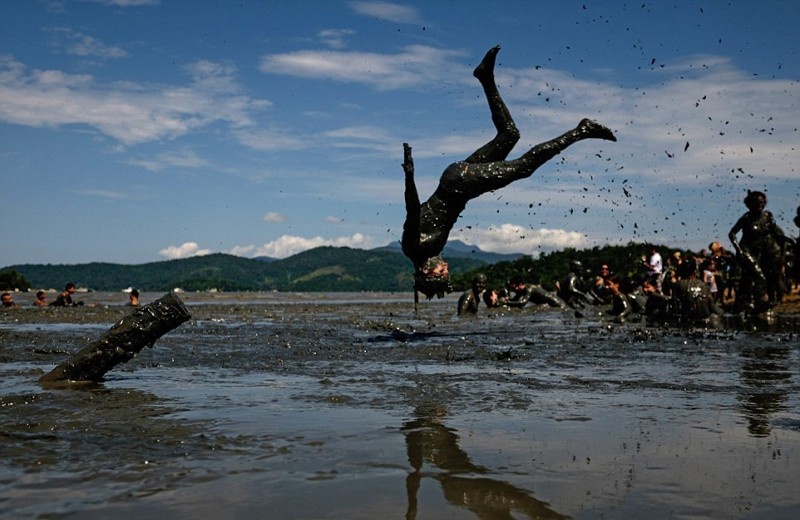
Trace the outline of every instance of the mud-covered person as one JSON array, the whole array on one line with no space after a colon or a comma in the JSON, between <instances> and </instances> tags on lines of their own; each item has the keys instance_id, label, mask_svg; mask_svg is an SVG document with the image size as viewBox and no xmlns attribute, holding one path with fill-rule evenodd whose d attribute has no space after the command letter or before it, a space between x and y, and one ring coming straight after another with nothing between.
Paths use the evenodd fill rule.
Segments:
<instances>
[{"instance_id":1,"label":"mud-covered person","mask_svg":"<svg viewBox=\"0 0 800 520\"><path fill-rule=\"evenodd\" d=\"M721 328L722 324L721 318L723 311L716 303L707 283L697 277L698 271L696 264L692 261L682 262L679 271L680 279L675 286L673 300L676 307L677 314L676 318L680 318L681 325L700 325L711 326L715 328Z\"/></svg>"},{"instance_id":2,"label":"mud-covered person","mask_svg":"<svg viewBox=\"0 0 800 520\"><path fill-rule=\"evenodd\" d=\"M794 250L793 269L793 279L794 283L799 290L800 288L800 235L799 235L795 242ZM793 222L800 229L800 206L798 206Z\"/></svg>"},{"instance_id":3,"label":"mud-covered person","mask_svg":"<svg viewBox=\"0 0 800 520\"><path fill-rule=\"evenodd\" d=\"M566 306L565 302L554 293L549 292L540 285L532 284L527 283L521 275L515 275L509 282L508 289L511 294L505 304L512 308L521 308L528 304L537 305L545 305L562 308Z\"/></svg>"},{"instance_id":4,"label":"mud-covered person","mask_svg":"<svg viewBox=\"0 0 800 520\"><path fill-rule=\"evenodd\" d=\"M140 306L139 297L139 291L135 289L132 289L129 293L129 305L134 307L138 307Z\"/></svg>"},{"instance_id":5,"label":"mud-covered person","mask_svg":"<svg viewBox=\"0 0 800 520\"><path fill-rule=\"evenodd\" d=\"M54 301L50 303L50 306L59 307L63 307L82 306L84 302L75 302L71 296L76 292L76 288L74 283L70 282L65 285L65 289L61 292L59 294Z\"/></svg>"},{"instance_id":6,"label":"mud-covered person","mask_svg":"<svg viewBox=\"0 0 800 520\"><path fill-rule=\"evenodd\" d=\"M785 289L784 284L786 246L795 242L786 236L775 221L773 215L766 209L767 197L762 191L749 191L743 202L748 210L734 225L729 233L729 238L737 254L737 259L741 267L741 276L736 296L735 306L737 311L748 309L760 312L770 308L781 301ZM741 231L741 240L737 237Z\"/></svg>"},{"instance_id":7,"label":"mud-covered person","mask_svg":"<svg viewBox=\"0 0 800 520\"><path fill-rule=\"evenodd\" d=\"M608 280L616 275L612 272L607 264L602 264L598 274L594 280L594 294L599 298L602 303L606 304L610 303L613 298L613 295L608 287Z\"/></svg>"},{"instance_id":8,"label":"mud-covered person","mask_svg":"<svg viewBox=\"0 0 800 520\"><path fill-rule=\"evenodd\" d=\"M583 264L578 260L572 260L570 263L570 270L559 284L558 297L562 299L568 306L574 309L584 308L584 307L597 304L599 300L593 292L592 288L585 278Z\"/></svg>"},{"instance_id":9,"label":"mud-covered person","mask_svg":"<svg viewBox=\"0 0 800 520\"><path fill-rule=\"evenodd\" d=\"M457 220L469 201L482 195L502 188L517 180L530 177L538 168L573 144L586 139L617 140L612 132L602 125L588 119L582 119L575 128L555 138L535 146L515 160L505 160L520 138L520 134L497 88L494 73L496 57L501 47L497 46L489 50L473 72L483 88L496 131L496 136L464 160L449 165L441 175L437 188L427 201L421 203L414 179L414 168L410 145L404 144L405 202L406 214L401 243L404 254L412 261L415 271L415 289L430 298L452 291L448 279L441 275L431 275L431 265L444 263L440 255Z\"/></svg>"},{"instance_id":10,"label":"mud-covered person","mask_svg":"<svg viewBox=\"0 0 800 520\"><path fill-rule=\"evenodd\" d=\"M0 295L0 299L2 302L2 309L19 309L20 305L14 302L12 293L5 292Z\"/></svg>"},{"instance_id":11,"label":"mud-covered person","mask_svg":"<svg viewBox=\"0 0 800 520\"><path fill-rule=\"evenodd\" d=\"M605 286L610 296L611 307L608 312L613 318L615 322L621 323L627 320L634 312L635 307L630 297L622 291L620 279L615 275L605 278Z\"/></svg>"},{"instance_id":12,"label":"mud-covered person","mask_svg":"<svg viewBox=\"0 0 800 520\"><path fill-rule=\"evenodd\" d=\"M47 300L46 293L41 290L36 292L35 298L32 305L38 307L45 307L49 306L49 302Z\"/></svg>"},{"instance_id":13,"label":"mud-covered person","mask_svg":"<svg viewBox=\"0 0 800 520\"><path fill-rule=\"evenodd\" d=\"M458 300L458 304L457 313L459 316L464 315L473 315L477 314L482 295L486 288L487 277L481 273L474 275L472 282L471 288L463 293Z\"/></svg>"}]
</instances>

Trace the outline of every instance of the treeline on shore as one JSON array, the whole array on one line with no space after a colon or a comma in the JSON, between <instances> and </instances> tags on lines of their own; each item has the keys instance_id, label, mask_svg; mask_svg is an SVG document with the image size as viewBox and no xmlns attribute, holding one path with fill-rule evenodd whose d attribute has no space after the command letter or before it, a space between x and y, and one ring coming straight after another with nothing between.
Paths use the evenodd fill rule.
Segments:
<instances>
[{"instance_id":1,"label":"treeline on shore","mask_svg":"<svg viewBox=\"0 0 800 520\"><path fill-rule=\"evenodd\" d=\"M64 265L52 264L29 264L10 266L0 270L0 290L60 289L68 282L96 291L117 291L130 287L143 291L167 291L178 288L188 291L264 291L339 292L343 291L408 292L413 288L413 269L409 262L399 251L354 249L345 247L319 247L281 260L267 261L220 254L133 265L94 262L85 264ZM650 251L651 244L630 242L626 245L606 246L580 250L571 248L544 254L537 258L522 256L515 260L488 263L473 255L445 256L450 266L453 287L455 291L467 290L476 272L487 274L489 287L501 287L514 275L522 275L528 283L541 285L550 290L569 270L569 262L574 259L580 260L589 271L596 272L601 264L607 264L621 277L632 278L641 273L641 257ZM677 249L660 246L664 258Z\"/></svg>"},{"instance_id":2,"label":"treeline on shore","mask_svg":"<svg viewBox=\"0 0 800 520\"><path fill-rule=\"evenodd\" d=\"M54 264L27 264L10 266L0 269L0 290L61 289L69 282L93 291L117 291L130 287L143 291L163 292L178 288L188 291L281 291L314 292L369 291L392 292L410 291L413 284L413 270L408 260L401 253L384 250L365 250L342 247L319 247L284 259L268 261L246 258L225 254L216 254L134 265L95 262L91 263L66 265ZM451 258L450 263L455 272L470 270L487 264L477 258Z\"/></svg>"},{"instance_id":3,"label":"treeline on shore","mask_svg":"<svg viewBox=\"0 0 800 520\"><path fill-rule=\"evenodd\" d=\"M647 275L642 263L642 256L648 256L654 244L630 242L625 245L609 245L580 250L572 248L542 254L536 260L530 256L524 256L512 261L504 261L457 273L451 277L453 286L459 290L465 290L470 287L473 276L479 272L487 276L487 288L501 289L515 275L521 275L528 284L541 286L549 291L555 291L557 282L570 272L570 261L579 260L586 270L595 275L599 274L600 266L605 264L624 281L634 281L642 279ZM695 253L689 250L661 245L657 246L665 262L676 251L680 252L684 258L691 258Z\"/></svg>"}]
</instances>

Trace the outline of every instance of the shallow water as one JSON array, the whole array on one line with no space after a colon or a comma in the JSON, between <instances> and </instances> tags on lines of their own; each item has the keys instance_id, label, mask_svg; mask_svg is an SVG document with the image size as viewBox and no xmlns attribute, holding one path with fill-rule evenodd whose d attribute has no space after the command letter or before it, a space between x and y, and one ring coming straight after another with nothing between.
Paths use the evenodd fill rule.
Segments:
<instances>
[{"instance_id":1,"label":"shallow water","mask_svg":"<svg viewBox=\"0 0 800 520\"><path fill-rule=\"evenodd\" d=\"M123 294L86 294L93 307L62 309L24 309L0 314L0 516L4 518L224 518L349 519L366 518L800 518L800 380L798 340L792 333L713 332L648 329L642 324L610 325L597 316L582 318L552 310L480 315L474 320L454 317L456 296L422 304L416 316L409 295L330 294L181 294L194 317L131 361L108 373L105 383L72 389L44 389L36 380L126 315ZM145 304L161 295L142 295Z\"/></svg>"}]
</instances>

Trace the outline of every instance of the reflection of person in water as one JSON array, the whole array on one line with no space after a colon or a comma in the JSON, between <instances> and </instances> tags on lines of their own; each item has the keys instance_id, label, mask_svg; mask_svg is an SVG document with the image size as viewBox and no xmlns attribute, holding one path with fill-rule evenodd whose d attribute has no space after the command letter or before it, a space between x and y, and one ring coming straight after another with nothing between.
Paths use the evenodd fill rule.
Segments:
<instances>
[{"instance_id":1,"label":"reflection of person in water","mask_svg":"<svg viewBox=\"0 0 800 520\"><path fill-rule=\"evenodd\" d=\"M515 160L505 160L519 139L520 134L495 84L494 71L496 57L501 47L497 46L489 50L472 74L480 81L487 99L497 134L494 138L463 161L454 163L446 168L435 191L427 201L421 204L414 180L414 169L410 146L404 143L405 202L407 215L403 230L402 243L403 252L413 263L415 270L415 289L431 298L435 295L441 296L450 291L449 276L442 274L444 261L440 255L448 239L449 234L468 201L488 192L502 188L516 180L527 178L539 167L571 145L583 139L617 140L608 128L588 119L582 120L577 127L551 140L535 146Z\"/></svg>"},{"instance_id":2,"label":"reflection of person in water","mask_svg":"<svg viewBox=\"0 0 800 520\"><path fill-rule=\"evenodd\" d=\"M790 369L790 358L791 350L787 348L769 346L762 348L746 348L742 350L741 355L743 359L741 373L743 385L738 397L743 414L748 421L748 432L755 437L765 437L770 435L772 429L769 416L785 408L785 402L790 392L792 373Z\"/></svg>"},{"instance_id":3,"label":"reflection of person in water","mask_svg":"<svg viewBox=\"0 0 800 520\"><path fill-rule=\"evenodd\" d=\"M440 406L423 405L416 409L416 418L405 423L402 428L405 435L408 457L413 470L408 476L406 482L408 501L407 520L416 519L418 508L417 495L425 475L440 482L447 501L456 506L463 507L474 513L480 519L516 518L563 519L567 517L552 510L548 504L534 498L526 491L510 484L486 476L478 477L474 475L488 475L489 470L472 462L468 454L459 447L457 431L442 424L447 412ZM425 463L435 466L441 472L424 472L423 467Z\"/></svg>"},{"instance_id":4,"label":"reflection of person in water","mask_svg":"<svg viewBox=\"0 0 800 520\"><path fill-rule=\"evenodd\" d=\"M786 248L786 244L794 241L785 236L769 211L765 210L767 199L765 193L758 191L749 191L744 202L749 211L739 218L729 233L729 238L737 254L737 260L741 263L742 273L739 287L736 293L736 309L741 310L747 307L752 308L757 312L764 311L781 301L783 294L783 272ZM736 237L740 231L742 235L740 242Z\"/></svg>"}]
</instances>

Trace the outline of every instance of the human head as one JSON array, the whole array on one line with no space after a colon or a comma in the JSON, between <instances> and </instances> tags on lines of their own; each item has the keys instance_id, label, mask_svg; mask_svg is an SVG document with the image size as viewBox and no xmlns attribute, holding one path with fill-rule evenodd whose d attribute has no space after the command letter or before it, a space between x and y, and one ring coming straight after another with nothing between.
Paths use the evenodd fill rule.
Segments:
<instances>
[{"instance_id":1,"label":"human head","mask_svg":"<svg viewBox=\"0 0 800 520\"><path fill-rule=\"evenodd\" d=\"M606 279L606 285L608 289L611 293L616 295L620 293L620 280L615 274Z\"/></svg>"},{"instance_id":2,"label":"human head","mask_svg":"<svg viewBox=\"0 0 800 520\"><path fill-rule=\"evenodd\" d=\"M581 261L577 260L571 260L570 263L570 269L574 272L580 272L583 270L583 266Z\"/></svg>"},{"instance_id":3,"label":"human head","mask_svg":"<svg viewBox=\"0 0 800 520\"><path fill-rule=\"evenodd\" d=\"M134 298L138 298L139 296L139 291L135 289L132 289L129 294L130 296Z\"/></svg>"},{"instance_id":4,"label":"human head","mask_svg":"<svg viewBox=\"0 0 800 520\"><path fill-rule=\"evenodd\" d=\"M71 294L75 292L75 284L71 282L65 285L65 291L70 293Z\"/></svg>"},{"instance_id":5,"label":"human head","mask_svg":"<svg viewBox=\"0 0 800 520\"><path fill-rule=\"evenodd\" d=\"M40 290L36 292L36 297L38 300L42 300L46 298L46 294L44 291Z\"/></svg>"},{"instance_id":6,"label":"human head","mask_svg":"<svg viewBox=\"0 0 800 520\"><path fill-rule=\"evenodd\" d=\"M12 307L14 304L13 300L13 296L9 293L8 292L4 292L0 297L2 301L2 306L5 307Z\"/></svg>"},{"instance_id":7,"label":"human head","mask_svg":"<svg viewBox=\"0 0 800 520\"><path fill-rule=\"evenodd\" d=\"M682 262L678 270L678 274L681 279L688 279L696 276L697 265L692 261Z\"/></svg>"},{"instance_id":8,"label":"human head","mask_svg":"<svg viewBox=\"0 0 800 520\"><path fill-rule=\"evenodd\" d=\"M472 284L473 289L482 290L486 287L487 278L484 274L478 273L473 277Z\"/></svg>"},{"instance_id":9,"label":"human head","mask_svg":"<svg viewBox=\"0 0 800 520\"><path fill-rule=\"evenodd\" d=\"M759 191L752 191L748 190L748 193L744 200L744 203L748 209L752 212L757 213L761 213L764 209L766 205L767 201L767 197L763 192Z\"/></svg>"},{"instance_id":10,"label":"human head","mask_svg":"<svg viewBox=\"0 0 800 520\"><path fill-rule=\"evenodd\" d=\"M600 268L600 274L602 277L606 277L610 275L610 270L608 265L606 264L602 264Z\"/></svg>"},{"instance_id":11,"label":"human head","mask_svg":"<svg viewBox=\"0 0 800 520\"><path fill-rule=\"evenodd\" d=\"M521 275L514 275L509 281L508 285L513 289L518 288L522 288L526 285L524 279Z\"/></svg>"},{"instance_id":12,"label":"human head","mask_svg":"<svg viewBox=\"0 0 800 520\"><path fill-rule=\"evenodd\" d=\"M415 289L423 293L428 299L432 299L434 295L441 298L447 293L453 291L449 281L449 270L447 264L439 254L428 259L415 273Z\"/></svg>"}]
</instances>

